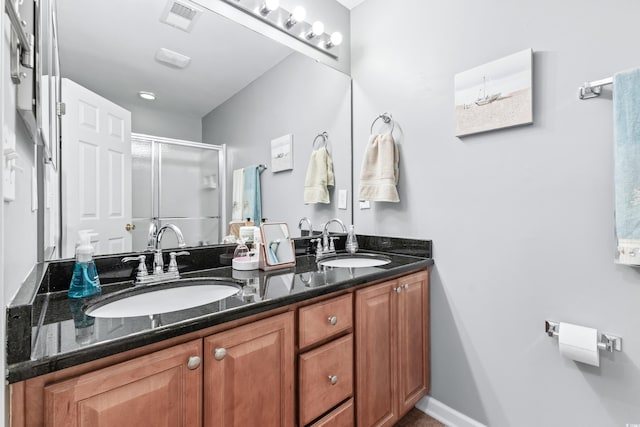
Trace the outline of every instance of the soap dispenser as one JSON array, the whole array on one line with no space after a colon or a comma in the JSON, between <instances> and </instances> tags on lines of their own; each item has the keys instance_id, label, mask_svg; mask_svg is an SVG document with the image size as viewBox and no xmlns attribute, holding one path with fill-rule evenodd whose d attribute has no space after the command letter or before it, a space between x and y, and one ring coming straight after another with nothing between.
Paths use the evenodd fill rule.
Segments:
<instances>
[{"instance_id":1,"label":"soap dispenser","mask_svg":"<svg viewBox=\"0 0 640 427\"><path fill-rule=\"evenodd\" d=\"M76 259L72 277L68 292L68 297L74 299L87 297L101 294L101 288L96 267L92 257L94 250L90 242L91 230L81 230L78 232L79 238L76 248Z\"/></svg>"},{"instance_id":2,"label":"soap dispenser","mask_svg":"<svg viewBox=\"0 0 640 427\"><path fill-rule=\"evenodd\" d=\"M346 239L345 248L348 253L353 254L357 252L359 247L354 228L354 225L349 225L347 238Z\"/></svg>"}]
</instances>

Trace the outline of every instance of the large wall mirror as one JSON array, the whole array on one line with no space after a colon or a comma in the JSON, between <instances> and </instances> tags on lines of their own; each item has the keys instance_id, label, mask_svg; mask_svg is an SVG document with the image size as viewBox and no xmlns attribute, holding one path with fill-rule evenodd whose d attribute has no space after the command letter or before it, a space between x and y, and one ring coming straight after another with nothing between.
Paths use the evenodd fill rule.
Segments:
<instances>
[{"instance_id":1,"label":"large wall mirror","mask_svg":"<svg viewBox=\"0 0 640 427\"><path fill-rule=\"evenodd\" d=\"M348 223L352 221L351 184L351 77L191 1L125 0L57 0L56 9L62 95L67 110L61 121L62 142L57 173L49 181L60 182L60 209L47 212L45 246L59 246L53 257L71 258L78 229L93 229L97 234L93 241L99 254L145 250L148 243L149 225L171 222L182 228L188 246L220 243L231 219L233 171L259 164L267 166L260 176L262 216L269 221L289 223L293 236L298 235L297 224L302 217L311 217L315 227L336 216ZM330 204L304 204L303 198L306 172L316 136L326 131L328 149L332 153L335 185L330 191ZM292 169L276 171L272 168L272 141L291 134ZM347 190L350 198L345 209L338 206L338 190ZM140 93L154 93L155 100L144 99ZM166 238L164 248L176 245ZM54 188L44 192L55 195Z\"/></svg>"}]
</instances>

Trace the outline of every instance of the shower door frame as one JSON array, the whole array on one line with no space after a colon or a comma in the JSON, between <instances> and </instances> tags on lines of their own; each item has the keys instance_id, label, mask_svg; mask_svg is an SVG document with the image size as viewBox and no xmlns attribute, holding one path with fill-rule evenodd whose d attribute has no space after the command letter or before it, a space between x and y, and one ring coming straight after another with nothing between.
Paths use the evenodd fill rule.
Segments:
<instances>
[{"instance_id":1,"label":"shower door frame","mask_svg":"<svg viewBox=\"0 0 640 427\"><path fill-rule=\"evenodd\" d=\"M218 151L218 203L219 207L218 222L218 240L220 241L224 235L224 228L227 221L226 196L227 189L226 180L226 144L219 145L189 141L180 139L164 137L132 132L130 141L149 142L151 146L151 167L150 169L152 190L151 197L151 220L159 221L163 220L160 211L160 199L156 200L155 181L155 177L156 171L158 176L157 185L157 192L159 198L162 193L162 152L159 148L161 144ZM209 219L215 219L214 216Z\"/></svg>"}]
</instances>

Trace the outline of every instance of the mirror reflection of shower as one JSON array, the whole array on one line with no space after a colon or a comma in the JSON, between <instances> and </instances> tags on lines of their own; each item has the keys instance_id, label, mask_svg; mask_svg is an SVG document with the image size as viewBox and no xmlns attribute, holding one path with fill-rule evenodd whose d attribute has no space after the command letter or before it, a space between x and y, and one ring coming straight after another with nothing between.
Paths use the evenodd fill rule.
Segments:
<instances>
[{"instance_id":1,"label":"mirror reflection of shower","mask_svg":"<svg viewBox=\"0 0 640 427\"><path fill-rule=\"evenodd\" d=\"M132 149L132 217L133 224L132 251L144 251L148 247L150 224L154 223L156 230L168 223L176 224L183 233L187 246L199 246L219 243L221 236L221 225L227 222L224 217L225 183L225 147L223 146L132 133L131 139ZM178 246L174 236L168 234L162 241L163 248L174 248Z\"/></svg>"}]
</instances>

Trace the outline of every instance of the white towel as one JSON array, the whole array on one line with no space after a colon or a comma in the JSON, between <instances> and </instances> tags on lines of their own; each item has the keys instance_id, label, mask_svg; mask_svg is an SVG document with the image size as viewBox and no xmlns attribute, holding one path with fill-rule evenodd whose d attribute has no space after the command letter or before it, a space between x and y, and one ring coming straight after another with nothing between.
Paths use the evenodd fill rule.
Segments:
<instances>
[{"instance_id":1,"label":"white towel","mask_svg":"<svg viewBox=\"0 0 640 427\"><path fill-rule=\"evenodd\" d=\"M242 216L243 206L244 174L244 169L237 169L233 171L232 204L232 220L240 220L244 218Z\"/></svg>"},{"instance_id":2,"label":"white towel","mask_svg":"<svg viewBox=\"0 0 640 427\"><path fill-rule=\"evenodd\" d=\"M304 203L309 204L322 203L326 204L330 203L328 186L334 186L333 162L330 154L326 147L322 147L312 152L305 179L304 194Z\"/></svg>"},{"instance_id":3,"label":"white towel","mask_svg":"<svg viewBox=\"0 0 640 427\"><path fill-rule=\"evenodd\" d=\"M399 197L396 186L398 182L399 170L399 156L398 149L391 134L387 133L382 135L372 135L367 145L361 168L359 195L359 200L390 202L399 202Z\"/></svg>"}]
</instances>

